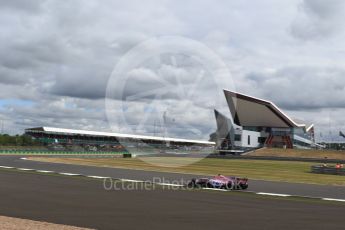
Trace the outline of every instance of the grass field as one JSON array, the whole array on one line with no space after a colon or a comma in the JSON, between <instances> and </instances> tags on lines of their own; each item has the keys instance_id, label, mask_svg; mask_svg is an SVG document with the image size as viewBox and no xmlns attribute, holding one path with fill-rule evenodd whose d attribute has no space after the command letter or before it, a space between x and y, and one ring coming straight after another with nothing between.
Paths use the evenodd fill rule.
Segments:
<instances>
[{"instance_id":1,"label":"grass field","mask_svg":"<svg viewBox=\"0 0 345 230\"><path fill-rule=\"evenodd\" d=\"M310 158L323 159L326 157L329 159L334 159L345 160L345 151L325 150L317 150L311 149L313 150L292 149L269 148L264 148L255 151L248 154L248 156L268 156L287 157L291 157Z\"/></svg>"},{"instance_id":2,"label":"grass field","mask_svg":"<svg viewBox=\"0 0 345 230\"><path fill-rule=\"evenodd\" d=\"M150 164L138 158L132 158L128 159L120 158L110 158L106 159L102 158L93 159L83 158L55 158L31 157L30 160L61 163L107 167L148 170L152 171L173 172L207 175L215 175L219 173L226 175L230 175L243 176L252 179L258 179L274 181L279 181L331 185L340 185L345 186L345 176L314 174L310 173L310 166L316 163L301 162L281 161L253 160L240 160L204 159L195 163L196 158L188 158L184 157L178 158L172 157L168 158L154 157L150 157ZM180 167L175 166L181 163L190 163L192 164Z\"/></svg>"}]
</instances>

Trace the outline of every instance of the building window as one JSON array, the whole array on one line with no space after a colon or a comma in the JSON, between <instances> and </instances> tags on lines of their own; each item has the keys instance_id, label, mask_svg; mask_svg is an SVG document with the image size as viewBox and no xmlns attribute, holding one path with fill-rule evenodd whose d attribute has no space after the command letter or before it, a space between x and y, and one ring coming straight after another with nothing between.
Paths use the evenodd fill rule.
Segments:
<instances>
[{"instance_id":1,"label":"building window","mask_svg":"<svg viewBox=\"0 0 345 230\"><path fill-rule=\"evenodd\" d=\"M250 135L248 135L248 145L250 145Z\"/></svg>"},{"instance_id":2,"label":"building window","mask_svg":"<svg viewBox=\"0 0 345 230\"><path fill-rule=\"evenodd\" d=\"M235 134L234 139L236 141L241 141L241 135L239 134Z\"/></svg>"},{"instance_id":3,"label":"building window","mask_svg":"<svg viewBox=\"0 0 345 230\"><path fill-rule=\"evenodd\" d=\"M265 143L266 139L266 137L258 137L258 143L263 144Z\"/></svg>"}]
</instances>

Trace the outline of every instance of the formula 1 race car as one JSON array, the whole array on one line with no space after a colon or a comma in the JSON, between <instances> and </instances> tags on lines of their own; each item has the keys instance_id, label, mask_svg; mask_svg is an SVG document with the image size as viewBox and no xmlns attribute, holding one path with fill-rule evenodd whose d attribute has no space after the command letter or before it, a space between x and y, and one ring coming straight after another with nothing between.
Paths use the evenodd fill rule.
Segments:
<instances>
[{"instance_id":1,"label":"formula 1 race car","mask_svg":"<svg viewBox=\"0 0 345 230\"><path fill-rule=\"evenodd\" d=\"M207 178L193 179L188 183L188 187L193 188L215 188L219 189L236 190L244 190L248 188L248 179L246 178L232 177L228 177L221 175L219 175L212 178Z\"/></svg>"}]
</instances>

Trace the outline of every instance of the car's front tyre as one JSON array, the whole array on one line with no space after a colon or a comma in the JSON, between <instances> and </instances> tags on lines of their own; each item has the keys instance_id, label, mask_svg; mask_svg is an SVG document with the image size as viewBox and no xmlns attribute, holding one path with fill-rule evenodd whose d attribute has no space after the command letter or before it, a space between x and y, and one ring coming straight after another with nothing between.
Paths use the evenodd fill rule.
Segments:
<instances>
[{"instance_id":1,"label":"car's front tyre","mask_svg":"<svg viewBox=\"0 0 345 230\"><path fill-rule=\"evenodd\" d=\"M209 182L206 183L206 188L214 188L214 186Z\"/></svg>"}]
</instances>

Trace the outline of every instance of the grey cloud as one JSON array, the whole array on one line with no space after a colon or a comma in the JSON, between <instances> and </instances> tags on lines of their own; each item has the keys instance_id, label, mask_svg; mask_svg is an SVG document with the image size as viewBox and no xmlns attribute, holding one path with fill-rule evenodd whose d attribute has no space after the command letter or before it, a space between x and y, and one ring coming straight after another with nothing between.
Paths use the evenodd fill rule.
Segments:
<instances>
[{"instance_id":1,"label":"grey cloud","mask_svg":"<svg viewBox=\"0 0 345 230\"><path fill-rule=\"evenodd\" d=\"M46 0L11 0L9 1L1 1L0 4L0 10L8 9L13 10L21 10L26 12L30 12L34 13L40 11L42 7L42 3L46 2Z\"/></svg>"},{"instance_id":2,"label":"grey cloud","mask_svg":"<svg viewBox=\"0 0 345 230\"><path fill-rule=\"evenodd\" d=\"M327 2L323 0L304 0L304 3L303 8L304 6L306 12L314 15L317 17L327 19L334 17L336 14L341 12L341 8L344 4L342 0L328 0Z\"/></svg>"},{"instance_id":3,"label":"grey cloud","mask_svg":"<svg viewBox=\"0 0 345 230\"><path fill-rule=\"evenodd\" d=\"M204 42L222 57L231 70L238 91L269 99L301 118L308 117L316 121L320 111L342 110L344 103L344 36L343 29L344 21L343 4L339 1L305 0L299 6L300 0L283 1L265 0L259 2L249 1L221 1L216 4L212 1L144 1L104 1L13 0L0 2L0 99L22 99L34 101L33 105L26 106L10 105L1 108L0 116L11 121L11 129L21 132L25 127L45 125L100 130L108 130L110 125L105 121L104 100L106 86L112 71L122 56L139 43L152 36L167 35L181 35ZM181 127L194 126L207 138L211 129L215 127L213 115L208 113L217 104L217 100L224 100L221 88L234 88L229 79L214 79L206 72L205 77L198 87L195 95L182 101L176 100L184 93L168 93L158 102L162 109L168 106L174 109L167 112L176 119L176 129L171 125L169 134L180 137L187 137ZM180 58L178 67L172 66L169 58L161 57L166 63L146 67L174 85L178 85L173 77L177 74L182 77L181 85L186 92L191 89L200 69L196 64ZM125 86L124 96L129 96L165 86L154 81L144 72L137 71ZM128 108L126 115L130 125L135 125L149 106L142 101L134 101ZM116 131L130 132L132 128L122 124L113 124ZM345 124L340 112L331 118L340 126ZM139 130L141 132L152 132L152 125ZM293 39L285 33L288 26L293 36L299 40ZM326 127L327 121L319 121L320 127ZM228 112L224 105L216 108ZM159 111L155 116L161 117L163 111ZM299 42L310 39L314 42ZM120 116L121 109L114 114ZM296 20L291 23L297 12ZM153 99L148 97L146 103ZM331 42L325 38L333 38ZM268 73L265 69L273 70ZM193 138L192 133L187 136ZM160 67L161 73L157 73Z\"/></svg>"},{"instance_id":4,"label":"grey cloud","mask_svg":"<svg viewBox=\"0 0 345 230\"><path fill-rule=\"evenodd\" d=\"M337 33L342 33L344 28L345 12L345 2L341 0L331 0L327 1L321 0L304 0L300 6L300 11L297 17L294 21L291 26L291 34L295 37L299 39L310 40L315 40L321 38L326 38L331 36Z\"/></svg>"},{"instance_id":5,"label":"grey cloud","mask_svg":"<svg viewBox=\"0 0 345 230\"><path fill-rule=\"evenodd\" d=\"M269 99L285 109L294 110L315 110L323 108L345 108L345 69L335 68L322 68L313 66L315 67L289 67L280 69L273 73L251 73L245 78L257 89L256 91L259 96Z\"/></svg>"},{"instance_id":6,"label":"grey cloud","mask_svg":"<svg viewBox=\"0 0 345 230\"><path fill-rule=\"evenodd\" d=\"M105 91L108 79L108 75L88 68L84 70L71 70L66 73L62 71L61 75L57 77L55 83L49 88L47 93L51 93L60 96L66 96L78 98L82 98L97 99L105 97Z\"/></svg>"},{"instance_id":7,"label":"grey cloud","mask_svg":"<svg viewBox=\"0 0 345 230\"><path fill-rule=\"evenodd\" d=\"M56 99L42 100L36 103L32 106L6 105L6 107L1 109L1 119L5 120L6 124L5 130L12 133L22 133L25 128L39 126L53 126L69 128L84 129L109 131L109 127L106 121L103 104L104 104L104 100L71 99L54 98ZM92 106L92 109L86 109L91 106Z\"/></svg>"},{"instance_id":8,"label":"grey cloud","mask_svg":"<svg viewBox=\"0 0 345 230\"><path fill-rule=\"evenodd\" d=\"M3 68L5 67L0 67L0 83L3 84L18 85L23 84L28 80L23 76L27 75L26 73L15 71L11 69Z\"/></svg>"}]
</instances>

